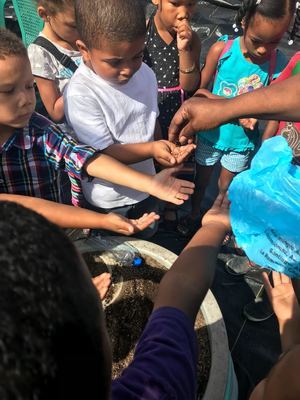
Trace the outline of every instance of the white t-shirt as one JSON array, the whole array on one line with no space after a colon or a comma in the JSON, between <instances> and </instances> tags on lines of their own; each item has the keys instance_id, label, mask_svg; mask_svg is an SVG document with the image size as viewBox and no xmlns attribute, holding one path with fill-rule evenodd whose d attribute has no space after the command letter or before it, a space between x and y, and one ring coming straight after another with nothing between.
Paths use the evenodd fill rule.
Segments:
<instances>
[{"instance_id":1,"label":"white t-shirt","mask_svg":"<svg viewBox=\"0 0 300 400\"><path fill-rule=\"evenodd\" d=\"M158 114L156 77L151 69L143 63L141 67L126 84L122 85L111 84L97 75L88 67L83 62L72 78L64 94L65 113L68 124L73 128L80 142L90 145L102 150L113 144L122 144L139 143L153 141L156 121ZM82 182L84 194L88 202L102 208L111 208L134 204L146 199L149 195L121 186L115 185L106 181L95 179L91 183L86 180ZM156 174L152 158L132 165L133 169L152 175Z\"/></svg>"},{"instance_id":2,"label":"white t-shirt","mask_svg":"<svg viewBox=\"0 0 300 400\"><path fill-rule=\"evenodd\" d=\"M66 85L69 81L73 74L72 70L63 66L49 51L42 47L33 43L28 46L28 54L30 61L33 75L54 81L62 94ZM80 64L81 60L81 55L79 51L74 51L66 49L62 47L51 41L50 41L60 52L67 55L78 65ZM45 37L42 33L39 36Z\"/></svg>"}]
</instances>

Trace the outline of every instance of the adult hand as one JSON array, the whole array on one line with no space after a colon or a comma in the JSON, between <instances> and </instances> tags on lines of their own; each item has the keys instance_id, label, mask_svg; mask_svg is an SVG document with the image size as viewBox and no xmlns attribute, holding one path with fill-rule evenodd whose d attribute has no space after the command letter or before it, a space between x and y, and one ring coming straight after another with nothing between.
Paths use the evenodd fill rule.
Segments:
<instances>
[{"instance_id":1,"label":"adult hand","mask_svg":"<svg viewBox=\"0 0 300 400\"><path fill-rule=\"evenodd\" d=\"M200 93L188 100L184 102L173 118L169 128L169 141L176 142L178 141L183 144L190 141L197 131L213 129L226 121L224 114L224 106L228 100L224 99L210 99Z\"/></svg>"}]
</instances>

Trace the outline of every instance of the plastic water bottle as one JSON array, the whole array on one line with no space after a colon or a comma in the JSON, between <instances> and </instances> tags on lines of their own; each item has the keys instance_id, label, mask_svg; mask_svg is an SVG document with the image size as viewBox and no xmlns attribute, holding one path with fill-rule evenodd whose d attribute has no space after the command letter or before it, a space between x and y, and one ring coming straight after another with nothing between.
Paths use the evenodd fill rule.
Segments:
<instances>
[{"instance_id":1,"label":"plastic water bottle","mask_svg":"<svg viewBox=\"0 0 300 400\"><path fill-rule=\"evenodd\" d=\"M105 249L105 253L109 253L109 256L114 260L117 265L122 266L128 266L137 267L142 266L143 260L136 250L128 243L119 243L112 239L107 239L101 238L101 241Z\"/></svg>"}]
</instances>

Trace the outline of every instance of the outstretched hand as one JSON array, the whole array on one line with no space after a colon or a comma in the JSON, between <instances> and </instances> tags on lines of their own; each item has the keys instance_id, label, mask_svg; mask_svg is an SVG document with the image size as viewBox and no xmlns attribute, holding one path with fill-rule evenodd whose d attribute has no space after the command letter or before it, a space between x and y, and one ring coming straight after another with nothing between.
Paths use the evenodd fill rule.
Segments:
<instances>
[{"instance_id":1,"label":"outstretched hand","mask_svg":"<svg viewBox=\"0 0 300 400\"><path fill-rule=\"evenodd\" d=\"M253 118L243 118L239 119L239 124L246 129L253 131L258 121L257 119Z\"/></svg>"},{"instance_id":2,"label":"outstretched hand","mask_svg":"<svg viewBox=\"0 0 300 400\"><path fill-rule=\"evenodd\" d=\"M206 226L210 224L220 224L224 226L226 230L226 231L230 231L231 227L229 213L229 209L230 203L227 195L219 194L214 203L212 207L204 216L202 220L202 226Z\"/></svg>"},{"instance_id":3,"label":"outstretched hand","mask_svg":"<svg viewBox=\"0 0 300 400\"><path fill-rule=\"evenodd\" d=\"M173 177L182 170L181 166L172 168L164 169L153 177L152 184L149 188L149 194L159 198L177 205L180 205L184 203L194 191L195 184L191 182Z\"/></svg>"},{"instance_id":4,"label":"outstretched hand","mask_svg":"<svg viewBox=\"0 0 300 400\"><path fill-rule=\"evenodd\" d=\"M154 222L160 218L159 215L154 212L146 213L141 217L137 219L129 219L118 214L111 213L107 215L107 221L108 229L117 233L128 236L142 231L150 226Z\"/></svg>"},{"instance_id":5,"label":"outstretched hand","mask_svg":"<svg viewBox=\"0 0 300 400\"><path fill-rule=\"evenodd\" d=\"M287 276L278 272L272 271L273 286L271 283L269 275L265 272L263 272L263 277L265 289L275 314L280 321L293 319L296 315L300 316L300 309L294 290L291 279Z\"/></svg>"},{"instance_id":6,"label":"outstretched hand","mask_svg":"<svg viewBox=\"0 0 300 400\"><path fill-rule=\"evenodd\" d=\"M181 164L192 152L196 146L192 144L187 145L183 146L177 146L176 144L166 140L161 140L153 142L153 156L158 163L165 167L172 167Z\"/></svg>"}]
</instances>

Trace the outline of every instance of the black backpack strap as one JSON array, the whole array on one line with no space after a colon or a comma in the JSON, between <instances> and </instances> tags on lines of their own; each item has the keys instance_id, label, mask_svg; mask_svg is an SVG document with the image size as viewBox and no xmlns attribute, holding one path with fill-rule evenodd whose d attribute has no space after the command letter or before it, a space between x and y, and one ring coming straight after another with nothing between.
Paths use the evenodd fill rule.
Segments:
<instances>
[{"instance_id":1,"label":"black backpack strap","mask_svg":"<svg viewBox=\"0 0 300 400\"><path fill-rule=\"evenodd\" d=\"M77 69L78 67L74 61L68 55L64 54L57 49L57 47L44 37L40 36L38 36L33 43L42 47L51 53L57 60L61 64L65 67L69 69L74 73Z\"/></svg>"}]
</instances>

